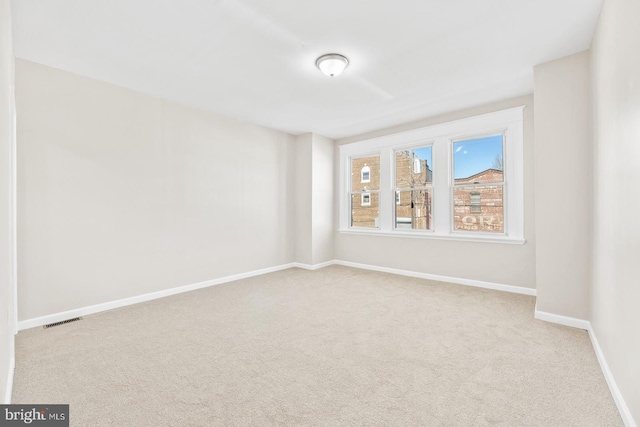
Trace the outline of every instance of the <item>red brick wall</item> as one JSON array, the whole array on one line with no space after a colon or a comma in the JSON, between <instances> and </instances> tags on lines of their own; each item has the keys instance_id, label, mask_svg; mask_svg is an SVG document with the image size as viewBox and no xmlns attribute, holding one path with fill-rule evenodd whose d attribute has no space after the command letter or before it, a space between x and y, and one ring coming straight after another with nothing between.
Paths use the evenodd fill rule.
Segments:
<instances>
[{"instance_id":1,"label":"red brick wall","mask_svg":"<svg viewBox=\"0 0 640 427\"><path fill-rule=\"evenodd\" d=\"M372 156L352 159L352 166L351 187L353 192L366 191L378 191L380 187L380 159L377 154L376 156ZM370 193L370 206L362 206L360 193L352 195L352 221L351 225L355 227L376 227L379 214L379 194L376 192ZM370 167L370 182L361 182L361 172L364 166Z\"/></svg>"},{"instance_id":2,"label":"red brick wall","mask_svg":"<svg viewBox=\"0 0 640 427\"><path fill-rule=\"evenodd\" d=\"M501 233L504 231L503 188L501 185L488 185L486 186L456 186L454 190L454 230L463 230ZM502 182L503 178L502 170L489 169L467 178L459 179L454 180L456 184ZM480 199L480 212L472 212L471 193L479 193Z\"/></svg>"}]
</instances>

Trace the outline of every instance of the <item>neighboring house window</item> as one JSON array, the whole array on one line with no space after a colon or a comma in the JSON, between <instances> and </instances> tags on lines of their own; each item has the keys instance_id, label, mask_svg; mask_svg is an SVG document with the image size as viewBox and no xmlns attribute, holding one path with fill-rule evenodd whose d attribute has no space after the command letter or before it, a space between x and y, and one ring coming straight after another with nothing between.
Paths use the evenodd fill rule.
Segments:
<instances>
[{"instance_id":1,"label":"neighboring house window","mask_svg":"<svg viewBox=\"0 0 640 427\"><path fill-rule=\"evenodd\" d=\"M370 181L370 168L366 165L362 167L361 172L361 183L369 183Z\"/></svg>"},{"instance_id":2,"label":"neighboring house window","mask_svg":"<svg viewBox=\"0 0 640 427\"><path fill-rule=\"evenodd\" d=\"M413 171L416 175L417 174L421 173L422 169L421 159L419 157L415 157L413 160L414 165L413 167Z\"/></svg>"},{"instance_id":3,"label":"neighboring house window","mask_svg":"<svg viewBox=\"0 0 640 427\"><path fill-rule=\"evenodd\" d=\"M470 212L473 213L480 213L481 211L481 194L478 192L474 192L470 193Z\"/></svg>"},{"instance_id":4,"label":"neighboring house window","mask_svg":"<svg viewBox=\"0 0 640 427\"><path fill-rule=\"evenodd\" d=\"M476 240L524 242L523 145L523 106L510 109L340 146L340 231L398 235L410 234L414 236Z\"/></svg>"}]
</instances>

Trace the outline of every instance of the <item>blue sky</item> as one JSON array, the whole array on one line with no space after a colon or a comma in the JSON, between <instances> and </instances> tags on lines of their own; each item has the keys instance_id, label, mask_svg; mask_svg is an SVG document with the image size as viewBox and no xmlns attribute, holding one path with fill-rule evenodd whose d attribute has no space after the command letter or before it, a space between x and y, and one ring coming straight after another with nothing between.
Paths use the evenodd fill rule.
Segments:
<instances>
[{"instance_id":1,"label":"blue sky","mask_svg":"<svg viewBox=\"0 0 640 427\"><path fill-rule=\"evenodd\" d=\"M493 167L496 156L503 157L503 148L502 139L502 134L493 136L470 139L453 143L454 171L455 178L465 178ZM412 151L416 157L427 160L428 165L432 168L432 147L427 147L415 149Z\"/></svg>"},{"instance_id":2,"label":"blue sky","mask_svg":"<svg viewBox=\"0 0 640 427\"><path fill-rule=\"evenodd\" d=\"M454 169L454 178L465 178L493 167L496 156L503 158L503 147L502 142L503 134L493 136L473 139L453 143Z\"/></svg>"}]
</instances>

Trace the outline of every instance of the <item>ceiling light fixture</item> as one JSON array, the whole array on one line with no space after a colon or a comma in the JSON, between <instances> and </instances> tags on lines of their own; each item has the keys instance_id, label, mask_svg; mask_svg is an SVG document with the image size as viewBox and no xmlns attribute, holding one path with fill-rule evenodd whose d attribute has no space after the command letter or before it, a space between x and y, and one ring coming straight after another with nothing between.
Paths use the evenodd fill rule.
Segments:
<instances>
[{"instance_id":1,"label":"ceiling light fixture","mask_svg":"<svg viewBox=\"0 0 640 427\"><path fill-rule=\"evenodd\" d=\"M349 64L348 58L340 54L332 53L320 56L316 61L317 68L321 70L326 76L332 77L336 76L342 73Z\"/></svg>"}]
</instances>

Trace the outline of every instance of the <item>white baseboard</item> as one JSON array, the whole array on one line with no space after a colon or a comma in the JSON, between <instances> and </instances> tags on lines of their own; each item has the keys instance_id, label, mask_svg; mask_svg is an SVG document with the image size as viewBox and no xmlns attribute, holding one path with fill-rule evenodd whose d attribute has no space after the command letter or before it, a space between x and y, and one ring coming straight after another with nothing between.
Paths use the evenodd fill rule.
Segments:
<instances>
[{"instance_id":1,"label":"white baseboard","mask_svg":"<svg viewBox=\"0 0 640 427\"><path fill-rule=\"evenodd\" d=\"M586 320L559 315L537 310L537 303L534 313L534 318L552 323L558 324L585 330L589 331L590 327L590 322Z\"/></svg>"},{"instance_id":2,"label":"white baseboard","mask_svg":"<svg viewBox=\"0 0 640 427\"><path fill-rule=\"evenodd\" d=\"M315 270L329 266L336 264L336 260L332 260L323 263L317 264L308 264L295 262L293 263L293 267L302 268L302 269L311 270Z\"/></svg>"},{"instance_id":3,"label":"white baseboard","mask_svg":"<svg viewBox=\"0 0 640 427\"><path fill-rule=\"evenodd\" d=\"M431 280L458 284L508 292L534 296L537 294L535 289L509 285L500 284L489 282L446 276L424 273L385 267L356 263L346 261L336 260L334 264L345 266L369 270L389 273L412 277L427 279Z\"/></svg>"},{"instance_id":4,"label":"white baseboard","mask_svg":"<svg viewBox=\"0 0 640 427\"><path fill-rule=\"evenodd\" d=\"M77 317L96 313L152 300L208 287L220 284L257 276L286 269L292 268L295 263L290 263L258 270L201 282L146 294L79 308L25 320L18 322L18 330L23 330L48 324L58 322Z\"/></svg>"},{"instance_id":5,"label":"white baseboard","mask_svg":"<svg viewBox=\"0 0 640 427\"><path fill-rule=\"evenodd\" d=\"M15 354L12 354L9 361L9 368L6 380L7 380L5 389L5 393L4 404L9 404L11 403L13 383L14 378L15 366Z\"/></svg>"},{"instance_id":6,"label":"white baseboard","mask_svg":"<svg viewBox=\"0 0 640 427\"><path fill-rule=\"evenodd\" d=\"M619 389L606 360L603 352L600 346L592 326L589 321L588 333L599 363L614 400L619 411L622 419L626 427L638 427Z\"/></svg>"},{"instance_id":7,"label":"white baseboard","mask_svg":"<svg viewBox=\"0 0 640 427\"><path fill-rule=\"evenodd\" d=\"M333 260L313 265L296 262L206 281L132 297L51 314L18 322L18 330L24 330L77 317L88 315L100 312L169 296L233 281L296 267L311 270L315 270L335 264L357 268L446 282L516 293L535 296L535 289L493 283L410 271L337 260Z\"/></svg>"},{"instance_id":8,"label":"white baseboard","mask_svg":"<svg viewBox=\"0 0 640 427\"><path fill-rule=\"evenodd\" d=\"M590 321L550 313L537 310L537 305L536 305L534 317L540 320L585 330L588 332L589 336L600 366L613 398L616 405L626 427L637 427L637 426L612 374L596 336Z\"/></svg>"}]
</instances>

